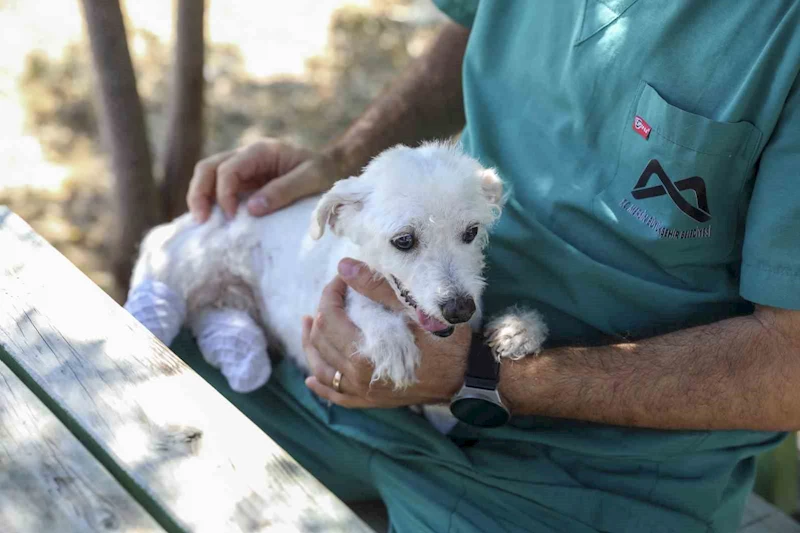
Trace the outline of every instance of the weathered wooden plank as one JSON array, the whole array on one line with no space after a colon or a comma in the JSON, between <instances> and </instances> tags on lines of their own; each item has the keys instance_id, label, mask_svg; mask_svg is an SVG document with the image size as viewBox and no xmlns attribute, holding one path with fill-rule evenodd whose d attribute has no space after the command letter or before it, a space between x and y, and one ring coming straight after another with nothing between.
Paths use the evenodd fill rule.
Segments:
<instances>
[{"instance_id":1,"label":"weathered wooden plank","mask_svg":"<svg viewBox=\"0 0 800 533\"><path fill-rule=\"evenodd\" d=\"M68 428L85 441L93 441L100 450L121 469L121 473L144 490L137 496L152 515L162 508L173 523L161 523L166 529L216 533L228 531L341 531L345 532L370 531L361 520L266 435L43 240L16 215L0 208L0 342L23 372L64 410L64 418L74 420Z\"/></svg>"},{"instance_id":2,"label":"weathered wooden plank","mask_svg":"<svg viewBox=\"0 0 800 533\"><path fill-rule=\"evenodd\" d=\"M0 361L0 530L4 533L31 533L50 532L69 533L114 532L139 533L164 531L158 524L22 382Z\"/></svg>"},{"instance_id":3,"label":"weathered wooden plank","mask_svg":"<svg viewBox=\"0 0 800 533\"><path fill-rule=\"evenodd\" d=\"M753 494L748 501L741 527L738 533L800 533L800 525L795 521L775 507L771 505L760 497Z\"/></svg>"}]
</instances>

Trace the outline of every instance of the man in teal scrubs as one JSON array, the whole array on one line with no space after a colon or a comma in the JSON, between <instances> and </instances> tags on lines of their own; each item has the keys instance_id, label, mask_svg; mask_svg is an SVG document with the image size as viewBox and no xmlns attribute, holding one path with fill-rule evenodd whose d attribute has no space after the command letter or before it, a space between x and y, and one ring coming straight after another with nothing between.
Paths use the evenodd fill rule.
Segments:
<instances>
[{"instance_id":1,"label":"man in teal scrubs","mask_svg":"<svg viewBox=\"0 0 800 533\"><path fill-rule=\"evenodd\" d=\"M463 129L463 148L499 172L514 191L489 246L487 314L518 304L541 310L551 331L550 344L541 356L501 365L500 390L515 416L505 427L481 430L460 423L445 437L401 405L448 400L461 384L470 337L461 330L445 341L417 336L423 356L423 382L402 393L364 384L369 364L346 353L358 333L344 315L342 296L347 285L391 306L397 303L385 284L371 282L364 266L346 260L323 296L318 317L306 321L306 349L315 374L307 379L288 364L280 364L268 386L247 396L233 394L184 337L173 348L344 500L383 498L394 531L677 532L735 532L754 477L754 458L800 424L800 1L712 2L633 0L490 1L437 0L439 7L451 17L425 56L375 102L347 132L318 154L273 140L209 158L198 166L187 201L201 220L215 199L229 212L241 191L258 189L247 203L252 214L265 214L357 171L369 158L390 145L446 136ZM331 378L336 369L344 374L340 393L332 389Z\"/></svg>"}]
</instances>

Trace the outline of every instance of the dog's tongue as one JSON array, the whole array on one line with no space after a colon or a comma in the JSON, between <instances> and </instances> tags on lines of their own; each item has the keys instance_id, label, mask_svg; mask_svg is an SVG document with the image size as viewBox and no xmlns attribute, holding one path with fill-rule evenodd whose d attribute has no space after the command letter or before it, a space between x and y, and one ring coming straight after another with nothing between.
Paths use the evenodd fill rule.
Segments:
<instances>
[{"instance_id":1,"label":"dog's tongue","mask_svg":"<svg viewBox=\"0 0 800 533\"><path fill-rule=\"evenodd\" d=\"M424 329L430 332L435 332L447 329L449 325L429 316L425 313L418 309L416 310L419 324Z\"/></svg>"}]
</instances>

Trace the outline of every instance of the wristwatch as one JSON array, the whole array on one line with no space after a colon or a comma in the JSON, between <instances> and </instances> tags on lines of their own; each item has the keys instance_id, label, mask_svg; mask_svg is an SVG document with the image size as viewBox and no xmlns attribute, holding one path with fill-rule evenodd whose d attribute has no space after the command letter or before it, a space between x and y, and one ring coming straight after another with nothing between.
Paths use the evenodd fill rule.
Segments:
<instances>
[{"instance_id":1,"label":"wristwatch","mask_svg":"<svg viewBox=\"0 0 800 533\"><path fill-rule=\"evenodd\" d=\"M491 349L485 342L483 335L479 333L474 333L469 351L465 381L458 393L452 399L450 405L450 411L455 418L469 425L485 428L499 427L507 423L511 416L509 409L504 405L497 389L500 366L493 354Z\"/></svg>"}]
</instances>

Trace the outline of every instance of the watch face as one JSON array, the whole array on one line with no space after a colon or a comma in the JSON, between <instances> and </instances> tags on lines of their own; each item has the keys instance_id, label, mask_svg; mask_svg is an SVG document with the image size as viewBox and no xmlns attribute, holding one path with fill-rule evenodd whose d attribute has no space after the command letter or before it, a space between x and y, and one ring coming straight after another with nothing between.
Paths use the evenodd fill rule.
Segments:
<instances>
[{"instance_id":1,"label":"watch face","mask_svg":"<svg viewBox=\"0 0 800 533\"><path fill-rule=\"evenodd\" d=\"M510 418L510 412L501 405L479 398L467 398L461 398L453 401L450 407L452 414L459 420L463 422L474 426L488 428L498 427L507 423Z\"/></svg>"}]
</instances>

